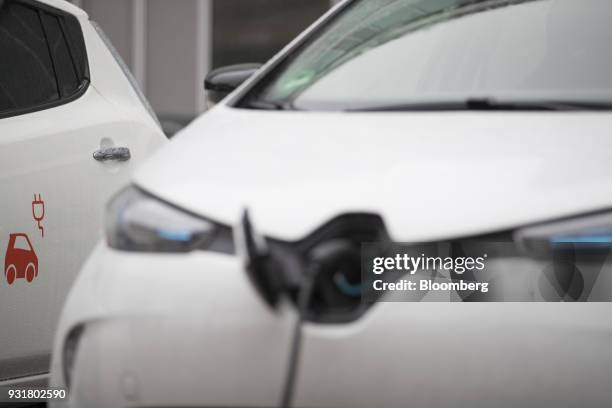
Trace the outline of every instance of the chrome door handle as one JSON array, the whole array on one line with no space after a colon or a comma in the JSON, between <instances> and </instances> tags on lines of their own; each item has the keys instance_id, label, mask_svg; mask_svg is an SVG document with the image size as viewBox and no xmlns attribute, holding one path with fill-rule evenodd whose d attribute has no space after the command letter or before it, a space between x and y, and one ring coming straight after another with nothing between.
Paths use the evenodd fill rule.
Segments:
<instances>
[{"instance_id":1,"label":"chrome door handle","mask_svg":"<svg viewBox=\"0 0 612 408\"><path fill-rule=\"evenodd\" d=\"M121 162L130 160L131 154L129 148L123 147L110 147L108 148L102 148L94 152L93 158L98 161L121 161Z\"/></svg>"}]
</instances>

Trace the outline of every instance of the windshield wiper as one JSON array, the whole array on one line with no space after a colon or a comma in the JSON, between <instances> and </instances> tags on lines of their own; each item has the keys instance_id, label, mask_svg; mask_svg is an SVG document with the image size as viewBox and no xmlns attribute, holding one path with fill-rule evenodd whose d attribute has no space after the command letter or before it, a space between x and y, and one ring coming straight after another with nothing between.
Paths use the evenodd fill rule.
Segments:
<instances>
[{"instance_id":1,"label":"windshield wiper","mask_svg":"<svg viewBox=\"0 0 612 408\"><path fill-rule=\"evenodd\" d=\"M261 110L290 110L290 108L287 104L268 101L263 100L259 99L253 99L244 104L243 107L250 109Z\"/></svg>"},{"instance_id":2,"label":"windshield wiper","mask_svg":"<svg viewBox=\"0 0 612 408\"><path fill-rule=\"evenodd\" d=\"M548 100L534 101L499 101L492 98L471 98L460 101L453 101L412 103L392 105L386 105L370 106L345 109L349 112L399 111L561 111L606 110L612 109L612 102Z\"/></svg>"}]
</instances>

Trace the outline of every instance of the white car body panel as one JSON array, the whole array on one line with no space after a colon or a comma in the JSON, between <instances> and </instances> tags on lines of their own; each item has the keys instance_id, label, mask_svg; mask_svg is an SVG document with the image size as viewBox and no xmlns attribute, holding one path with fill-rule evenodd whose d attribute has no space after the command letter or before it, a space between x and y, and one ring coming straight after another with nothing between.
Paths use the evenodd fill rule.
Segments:
<instances>
[{"instance_id":1,"label":"white car body panel","mask_svg":"<svg viewBox=\"0 0 612 408\"><path fill-rule=\"evenodd\" d=\"M573 304L545 303L405 303L390 302L377 305L376 309L354 324L335 327L306 326L299 383L296 387L295 406L314 407L400 407L404 406L427 407L574 407L579 406L606 407L612 397L608 379L612 376L612 354L607 352L612 325L608 316L611 309L608 303Z\"/></svg>"},{"instance_id":2,"label":"white car body panel","mask_svg":"<svg viewBox=\"0 0 612 408\"><path fill-rule=\"evenodd\" d=\"M3 193L3 211L0 215L0 250L4 259L10 233L27 233L39 260L39 275L31 284L20 278L9 286L3 272L0 284L0 317L3 333L0 337L0 382L29 382L33 377L48 372L49 356L58 317L67 294L80 267L101 236L102 214L105 203L111 195L127 183L134 168L146 157L166 141L159 127L141 103L131 85L81 10L65 1L49 1L40 2L66 11L78 17L82 27L88 54L91 82L86 92L74 101L51 108L0 120L0 189ZM92 158L95 150L110 146L122 146L130 148L132 159L126 163L97 162ZM45 203L44 238L33 219L31 205L36 193Z\"/></svg>"},{"instance_id":3,"label":"white car body panel","mask_svg":"<svg viewBox=\"0 0 612 408\"><path fill-rule=\"evenodd\" d=\"M393 238L399 241L417 241L490 232L609 207L612 200L612 140L608 135L612 117L607 113L399 113L309 113L253 111L220 106L198 120L178 136L176 141L146 163L135 175L135 182L145 189L180 206L233 226L246 206L252 211L255 222L264 234L286 240L298 240L327 220L345 212L373 212L381 214ZM175 163L169 168L162 165L169 162Z\"/></svg>"}]
</instances>

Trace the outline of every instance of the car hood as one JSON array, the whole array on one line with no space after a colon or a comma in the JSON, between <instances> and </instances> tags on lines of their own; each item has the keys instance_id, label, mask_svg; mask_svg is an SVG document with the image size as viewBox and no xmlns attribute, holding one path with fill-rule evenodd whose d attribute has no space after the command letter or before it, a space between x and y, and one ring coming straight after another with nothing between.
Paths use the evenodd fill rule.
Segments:
<instances>
[{"instance_id":1,"label":"car hood","mask_svg":"<svg viewBox=\"0 0 612 408\"><path fill-rule=\"evenodd\" d=\"M167 201L220 222L235 225L245 207L249 208L258 229L267 235L286 240L298 240L337 215L352 212L375 213L381 215L393 240L416 241L456 237L499 231L519 226L612 207L612 115L608 113L573 112L534 112L326 113L258 111L237 109L220 106L198 119L144 165L135 175L136 184Z\"/></svg>"}]
</instances>

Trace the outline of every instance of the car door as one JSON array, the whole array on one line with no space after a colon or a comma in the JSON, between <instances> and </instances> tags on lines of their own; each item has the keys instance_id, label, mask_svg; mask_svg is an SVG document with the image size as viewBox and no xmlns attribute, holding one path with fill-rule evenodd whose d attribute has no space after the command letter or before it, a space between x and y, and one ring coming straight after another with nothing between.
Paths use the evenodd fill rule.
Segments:
<instances>
[{"instance_id":1,"label":"car door","mask_svg":"<svg viewBox=\"0 0 612 408\"><path fill-rule=\"evenodd\" d=\"M30 1L8 0L0 3L0 191L3 195L0 210L0 255L4 269L0 277L0 382L12 378L31 377L48 371L49 355L55 326L65 297L81 265L101 235L102 212L107 198L128 180L131 169L162 141L161 132L148 125L97 89L92 72L121 71L117 66L108 66L110 53L96 43L87 43L85 37L94 31L69 13ZM129 88L129 82L123 77L115 86ZM99 52L106 66L95 69Z\"/></svg>"}]
</instances>

